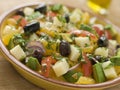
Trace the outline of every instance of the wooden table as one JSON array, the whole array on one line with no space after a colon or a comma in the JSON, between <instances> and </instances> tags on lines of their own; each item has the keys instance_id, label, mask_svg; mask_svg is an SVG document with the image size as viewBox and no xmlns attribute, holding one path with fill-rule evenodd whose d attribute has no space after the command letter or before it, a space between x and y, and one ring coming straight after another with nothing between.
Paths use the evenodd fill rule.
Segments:
<instances>
[{"instance_id":1,"label":"wooden table","mask_svg":"<svg viewBox=\"0 0 120 90\"><path fill-rule=\"evenodd\" d=\"M4 59L4 57L0 56L0 90L43 90L38 87L32 84L19 75L14 69L11 64ZM85 7L86 3L85 5L85 0L0 0L0 14L1 14L6 11L18 5L28 3L44 1L45 2L54 2L65 3L67 5L77 6L81 7ZM109 14L107 17L109 19L115 24L120 27L120 0L113 0L108 10ZM108 90L120 90L120 85L113 87L109 89L105 89ZM69 2L69 3L66 2L70 1Z\"/></svg>"}]
</instances>

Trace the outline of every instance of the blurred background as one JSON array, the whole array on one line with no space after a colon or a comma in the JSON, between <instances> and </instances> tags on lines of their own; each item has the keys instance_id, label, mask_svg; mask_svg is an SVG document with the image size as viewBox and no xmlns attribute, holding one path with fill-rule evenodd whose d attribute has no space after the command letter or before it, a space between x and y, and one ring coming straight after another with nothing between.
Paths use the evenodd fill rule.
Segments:
<instances>
[{"instance_id":1,"label":"blurred background","mask_svg":"<svg viewBox=\"0 0 120 90\"><path fill-rule=\"evenodd\" d=\"M35 86L20 76L8 62L0 55L0 90L44 90L39 88L40 87ZM56 3L60 3L66 5L68 5L74 7L79 7L84 9L89 10L92 12L93 12L93 8L96 7L96 6L93 7L93 4L87 2L89 1L85 0L0 0L0 15L1 15L5 12L15 7L16 6L23 4L31 3L36 2L43 2L43 1L47 3L52 3L50 2ZM101 15L99 11L94 10L94 13L96 13L104 17L105 18L109 19L110 21L119 27L120 27L120 0L88 0L90 1L94 1L92 2L96 1L97 3L101 3L102 1L104 2L102 6L106 8L107 12L106 14L106 11L104 15ZM120 90L120 85L113 87L109 89L105 89L108 90ZM92 4L92 9L88 7L87 3L91 7ZM106 5L104 1L108 2L106 3ZM100 9L99 6L98 9Z\"/></svg>"}]
</instances>

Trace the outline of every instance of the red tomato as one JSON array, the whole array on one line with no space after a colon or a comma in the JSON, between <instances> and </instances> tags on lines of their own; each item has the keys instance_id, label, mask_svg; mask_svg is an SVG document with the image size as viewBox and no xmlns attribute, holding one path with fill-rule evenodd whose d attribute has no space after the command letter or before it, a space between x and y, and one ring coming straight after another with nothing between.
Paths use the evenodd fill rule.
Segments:
<instances>
[{"instance_id":1,"label":"red tomato","mask_svg":"<svg viewBox=\"0 0 120 90\"><path fill-rule=\"evenodd\" d=\"M100 37L104 34L104 30L102 30L97 26L93 26L94 29Z\"/></svg>"},{"instance_id":2,"label":"red tomato","mask_svg":"<svg viewBox=\"0 0 120 90\"><path fill-rule=\"evenodd\" d=\"M48 57L42 60L41 64L42 66L42 75L46 77L49 77L50 69L51 69L51 65L56 63L56 60L54 59L50 56L51 57Z\"/></svg>"},{"instance_id":3,"label":"red tomato","mask_svg":"<svg viewBox=\"0 0 120 90\"><path fill-rule=\"evenodd\" d=\"M87 31L81 30L73 30L69 33L74 34L77 36L85 37L88 36L92 39L90 40L97 41L97 37L93 34Z\"/></svg>"},{"instance_id":4,"label":"red tomato","mask_svg":"<svg viewBox=\"0 0 120 90\"><path fill-rule=\"evenodd\" d=\"M12 17L19 23L17 24L21 25L23 27L27 24L27 20L26 22L25 18L23 18L23 17L19 15L16 15Z\"/></svg>"},{"instance_id":5,"label":"red tomato","mask_svg":"<svg viewBox=\"0 0 120 90\"><path fill-rule=\"evenodd\" d=\"M48 13L47 11L47 16L51 17L55 17L57 14L55 12L49 11Z\"/></svg>"},{"instance_id":6,"label":"red tomato","mask_svg":"<svg viewBox=\"0 0 120 90\"><path fill-rule=\"evenodd\" d=\"M107 38L108 39L112 39L112 36L109 30L105 30L105 35Z\"/></svg>"},{"instance_id":7,"label":"red tomato","mask_svg":"<svg viewBox=\"0 0 120 90\"><path fill-rule=\"evenodd\" d=\"M88 58L85 53L83 53L83 57L85 61L85 63L82 63L82 69L84 76L88 77L92 75L92 64L90 60Z\"/></svg>"}]
</instances>

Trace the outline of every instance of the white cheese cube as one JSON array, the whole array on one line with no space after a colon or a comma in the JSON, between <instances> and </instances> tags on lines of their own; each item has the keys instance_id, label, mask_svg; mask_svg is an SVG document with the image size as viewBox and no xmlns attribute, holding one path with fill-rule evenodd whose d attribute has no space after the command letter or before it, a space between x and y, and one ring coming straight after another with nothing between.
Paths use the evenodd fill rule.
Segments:
<instances>
[{"instance_id":1,"label":"white cheese cube","mask_svg":"<svg viewBox=\"0 0 120 90\"><path fill-rule=\"evenodd\" d=\"M75 23L76 23L80 22L81 18L81 10L77 9L75 9L72 13L70 17L70 22Z\"/></svg>"},{"instance_id":2,"label":"white cheese cube","mask_svg":"<svg viewBox=\"0 0 120 90\"><path fill-rule=\"evenodd\" d=\"M71 48L71 52L69 57L71 61L77 61L81 54L80 53L79 49L73 45L71 45L70 48Z\"/></svg>"},{"instance_id":3,"label":"white cheese cube","mask_svg":"<svg viewBox=\"0 0 120 90\"><path fill-rule=\"evenodd\" d=\"M61 60L56 62L55 65L52 66L53 69L57 77L58 77L66 73L69 69L69 65L65 59L63 59Z\"/></svg>"},{"instance_id":4,"label":"white cheese cube","mask_svg":"<svg viewBox=\"0 0 120 90\"><path fill-rule=\"evenodd\" d=\"M107 79L110 80L108 79L113 79L117 77L117 74L114 67L109 65L112 63L110 62L112 61L109 61L102 63L103 70Z\"/></svg>"},{"instance_id":5,"label":"white cheese cube","mask_svg":"<svg viewBox=\"0 0 120 90\"><path fill-rule=\"evenodd\" d=\"M95 55L100 55L106 57L108 56L108 49L104 47L100 47L95 50Z\"/></svg>"},{"instance_id":6,"label":"white cheese cube","mask_svg":"<svg viewBox=\"0 0 120 90\"><path fill-rule=\"evenodd\" d=\"M60 27L58 26L60 26L61 28L62 24L57 17L54 17L53 20L53 25Z\"/></svg>"},{"instance_id":7,"label":"white cheese cube","mask_svg":"<svg viewBox=\"0 0 120 90\"><path fill-rule=\"evenodd\" d=\"M26 9L25 7L23 11L26 16L28 16L34 13L34 9L29 7L26 7Z\"/></svg>"},{"instance_id":8,"label":"white cheese cube","mask_svg":"<svg viewBox=\"0 0 120 90\"><path fill-rule=\"evenodd\" d=\"M16 59L21 60L25 58L26 56L25 52L23 50L20 45L18 45L16 46L10 50L11 53Z\"/></svg>"},{"instance_id":9,"label":"white cheese cube","mask_svg":"<svg viewBox=\"0 0 120 90\"><path fill-rule=\"evenodd\" d=\"M90 45L90 42L89 37L76 37L75 40L75 42L78 46L85 47Z\"/></svg>"}]
</instances>

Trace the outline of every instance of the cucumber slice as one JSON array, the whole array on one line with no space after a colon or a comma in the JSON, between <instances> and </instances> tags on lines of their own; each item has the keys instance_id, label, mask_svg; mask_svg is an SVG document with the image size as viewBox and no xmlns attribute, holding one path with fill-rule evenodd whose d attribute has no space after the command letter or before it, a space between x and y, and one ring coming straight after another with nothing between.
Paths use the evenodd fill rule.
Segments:
<instances>
[{"instance_id":1,"label":"cucumber slice","mask_svg":"<svg viewBox=\"0 0 120 90\"><path fill-rule=\"evenodd\" d=\"M105 82L106 80L102 67L101 63L96 63L98 64L93 65L93 74L96 81L96 82L101 83L101 82Z\"/></svg>"},{"instance_id":2,"label":"cucumber slice","mask_svg":"<svg viewBox=\"0 0 120 90\"><path fill-rule=\"evenodd\" d=\"M69 71L65 74L62 76L64 77L66 81L73 83L77 81L79 78L79 77L83 75L81 72L78 72L74 70L70 70L72 71Z\"/></svg>"},{"instance_id":3,"label":"cucumber slice","mask_svg":"<svg viewBox=\"0 0 120 90\"><path fill-rule=\"evenodd\" d=\"M93 28L85 24L81 24L80 26L80 30L85 30L91 32L95 31L92 29Z\"/></svg>"},{"instance_id":4,"label":"cucumber slice","mask_svg":"<svg viewBox=\"0 0 120 90\"><path fill-rule=\"evenodd\" d=\"M115 57L111 57L110 60L115 66L120 66L120 56L113 56Z\"/></svg>"},{"instance_id":5,"label":"cucumber slice","mask_svg":"<svg viewBox=\"0 0 120 90\"><path fill-rule=\"evenodd\" d=\"M9 50L13 48L15 46L13 42L13 38L11 38L9 42L7 47L8 47Z\"/></svg>"}]
</instances>

